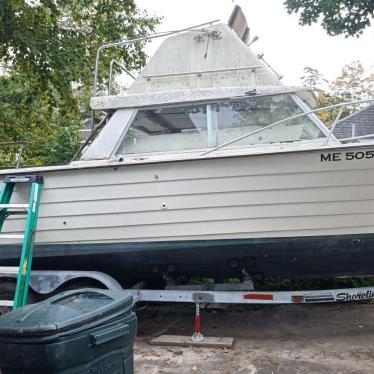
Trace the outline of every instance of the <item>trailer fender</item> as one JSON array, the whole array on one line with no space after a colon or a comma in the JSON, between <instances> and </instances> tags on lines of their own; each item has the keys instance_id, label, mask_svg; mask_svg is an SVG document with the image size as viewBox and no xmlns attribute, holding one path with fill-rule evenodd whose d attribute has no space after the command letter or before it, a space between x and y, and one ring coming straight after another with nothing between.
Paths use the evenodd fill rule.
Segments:
<instances>
[{"instance_id":1,"label":"trailer fender","mask_svg":"<svg viewBox=\"0 0 374 374\"><path fill-rule=\"evenodd\" d=\"M32 271L30 278L30 288L34 291L40 294L47 294L51 293L64 284L73 280L88 279L94 280L98 282L108 289L117 290L122 290L121 285L112 277L105 273L94 271ZM0 268L0 280L2 279L17 278L18 267L7 270L4 268Z\"/></svg>"}]
</instances>

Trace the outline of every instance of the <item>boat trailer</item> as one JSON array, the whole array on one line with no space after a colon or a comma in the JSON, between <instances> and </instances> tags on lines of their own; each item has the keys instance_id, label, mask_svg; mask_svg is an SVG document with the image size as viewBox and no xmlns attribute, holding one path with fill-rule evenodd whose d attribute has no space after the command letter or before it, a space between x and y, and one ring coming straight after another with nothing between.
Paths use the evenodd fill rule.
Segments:
<instances>
[{"instance_id":1,"label":"boat trailer","mask_svg":"<svg viewBox=\"0 0 374 374\"><path fill-rule=\"evenodd\" d=\"M201 327L200 306L210 304L299 304L322 303L357 301L368 301L374 299L374 287L361 287L359 288L335 289L328 290L298 291L221 291L211 290L207 291L189 290L145 290L127 289L124 291L132 293L136 302L164 302L195 303L195 313L194 332L192 336L186 336L162 335L152 340L149 344L160 345L191 346L200 347L231 347L233 344L233 338L229 337L222 337L218 338L208 337L204 337L201 331Z\"/></svg>"},{"instance_id":2,"label":"boat trailer","mask_svg":"<svg viewBox=\"0 0 374 374\"><path fill-rule=\"evenodd\" d=\"M136 301L159 302L175 302L209 304L288 304L315 303L326 303L352 301L366 301L374 299L374 287L361 287L359 288L301 291L217 291L159 290L142 290L126 289L125 291L133 294Z\"/></svg>"},{"instance_id":3,"label":"boat trailer","mask_svg":"<svg viewBox=\"0 0 374 374\"><path fill-rule=\"evenodd\" d=\"M168 302L210 304L287 304L344 302L353 301L368 301L374 299L374 287L345 288L341 289L284 291L254 291L252 282L244 283L248 288L243 290L243 283L236 284L222 284L227 287L210 286L208 291L204 285L199 286L193 285L188 290L188 286L169 286L169 289L142 289L140 284L135 285L131 288L124 288L111 276L102 272L94 271L51 271L45 270L37 271L33 270L30 277L30 287L36 292L43 295L47 295L66 283L85 279L94 281L104 288L122 290L132 294L136 302ZM0 267L0 281L6 279L17 278L18 267Z\"/></svg>"},{"instance_id":4,"label":"boat trailer","mask_svg":"<svg viewBox=\"0 0 374 374\"><path fill-rule=\"evenodd\" d=\"M195 303L194 330L193 336L177 336L163 335L153 340L150 344L163 345L219 347L223 346L227 347L233 344L232 338L218 338L204 337L201 330L200 308L210 304L302 304L359 301L369 301L374 299L374 287L346 288L341 289L319 290L275 291L253 291L253 284L250 280L239 284L225 284L208 286L204 285L192 285L189 290L187 286L175 286L175 289L154 290L141 288L141 284L134 285L133 288L125 289L113 278L105 273L93 271L32 271L30 278L30 288L42 295L48 295L66 283L84 279L93 280L105 288L119 290L132 294L136 303L142 302ZM18 267L0 267L0 281L6 279L17 278ZM13 300L0 302L0 307L13 307Z\"/></svg>"},{"instance_id":5,"label":"boat trailer","mask_svg":"<svg viewBox=\"0 0 374 374\"><path fill-rule=\"evenodd\" d=\"M110 275L96 271L50 271L46 270L36 271L31 271L30 283L30 287L36 292L43 295L47 295L66 283L81 279L93 280L105 288L119 290L130 293L133 295L136 302L167 302L213 304L285 304L318 303L325 303L355 301L368 301L374 299L374 287L345 288L341 289L317 290L275 291L255 291L254 289L236 290L242 288L243 283L237 284L226 284L226 290L222 290L222 287L217 287L211 286L209 290L204 289L203 284L200 288L195 285L188 289L188 286L184 286L180 290L178 285L173 289L160 289L156 290L150 289L142 289L137 284L131 288L125 289ZM17 278L18 267L0 267L0 281L6 279Z\"/></svg>"}]
</instances>

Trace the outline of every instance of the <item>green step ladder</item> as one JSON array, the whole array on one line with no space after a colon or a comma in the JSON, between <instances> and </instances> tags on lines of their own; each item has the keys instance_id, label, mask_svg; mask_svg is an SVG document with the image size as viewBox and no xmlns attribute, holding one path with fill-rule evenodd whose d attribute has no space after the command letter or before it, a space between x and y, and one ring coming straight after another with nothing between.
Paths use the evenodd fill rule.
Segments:
<instances>
[{"instance_id":1,"label":"green step ladder","mask_svg":"<svg viewBox=\"0 0 374 374\"><path fill-rule=\"evenodd\" d=\"M35 237L40 203L42 190L44 181L42 176L38 175L7 175L4 179L3 187L0 196L0 243L5 239L23 239L20 262L18 270L17 282L13 304L13 310L26 305L27 301L29 286L33 252L34 241ZM1 234L5 219L11 215L18 215L20 214L27 215L24 234ZM10 201L16 184L30 184L29 204L11 204ZM4 300L0 300L0 305L9 305L9 301Z\"/></svg>"}]
</instances>

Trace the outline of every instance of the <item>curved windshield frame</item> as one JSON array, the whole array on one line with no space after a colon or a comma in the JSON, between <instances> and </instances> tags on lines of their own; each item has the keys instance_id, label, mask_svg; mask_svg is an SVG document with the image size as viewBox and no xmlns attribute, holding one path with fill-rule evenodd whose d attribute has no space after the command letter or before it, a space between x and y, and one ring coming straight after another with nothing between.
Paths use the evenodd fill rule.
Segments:
<instances>
[{"instance_id":1,"label":"curved windshield frame","mask_svg":"<svg viewBox=\"0 0 374 374\"><path fill-rule=\"evenodd\" d=\"M310 109L297 96L290 94L280 94L271 96L249 97L186 105L179 105L154 108L139 109L127 127L124 136L115 152L115 155L152 154L160 154L209 149L218 146L243 135L265 127L280 120L308 111ZM312 114L288 121L278 126L271 127L263 130L234 143L226 148L245 148L262 145L267 145L292 142L304 142L317 141L325 138L328 130L316 116Z\"/></svg>"}]
</instances>

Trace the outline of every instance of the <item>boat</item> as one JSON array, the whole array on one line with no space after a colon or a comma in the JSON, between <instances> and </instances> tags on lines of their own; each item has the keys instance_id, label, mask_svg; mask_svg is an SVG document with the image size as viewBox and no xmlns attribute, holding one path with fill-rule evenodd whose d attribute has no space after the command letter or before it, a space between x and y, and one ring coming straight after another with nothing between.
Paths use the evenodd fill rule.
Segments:
<instances>
[{"instance_id":1,"label":"boat","mask_svg":"<svg viewBox=\"0 0 374 374\"><path fill-rule=\"evenodd\" d=\"M305 87L283 85L279 76L261 56L254 53L248 45L248 30L223 23L214 23L164 35L164 41L125 93L116 95L95 95L91 101L92 110L105 112L105 117L82 149L76 160L67 165L1 170L0 175L38 174L45 178L39 217L33 266L34 270L92 270L106 272L125 286L144 281L150 285L170 281L179 282L198 277L209 277L218 280L252 277L291 278L322 278L372 275L374 262L374 143L368 138L335 139L332 129L327 128L318 118L313 94ZM0 244L0 266L17 265L21 246L14 239ZM6 220L4 233L23 233L23 220L16 216ZM26 186L16 186L14 203L24 202L27 195Z\"/></svg>"}]
</instances>

